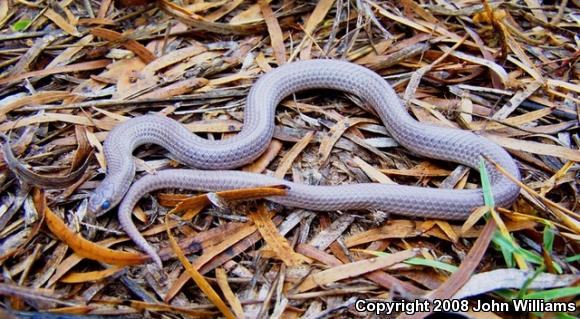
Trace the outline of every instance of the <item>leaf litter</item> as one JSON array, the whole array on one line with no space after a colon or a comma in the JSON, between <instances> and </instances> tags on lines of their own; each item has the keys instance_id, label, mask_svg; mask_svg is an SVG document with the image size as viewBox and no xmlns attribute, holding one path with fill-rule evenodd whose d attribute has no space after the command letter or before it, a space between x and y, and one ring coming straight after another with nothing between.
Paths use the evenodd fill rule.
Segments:
<instances>
[{"instance_id":1,"label":"leaf litter","mask_svg":"<svg viewBox=\"0 0 580 319\"><path fill-rule=\"evenodd\" d=\"M6 315L23 316L42 311L82 316L101 315L196 317L315 317L357 315L352 304L356 298L456 298L509 300L516 297L577 302L580 228L578 176L580 158L578 128L580 104L578 17L580 13L576 0L544 4L537 1L504 2L334 1L167 1L0 1L0 132L4 139L0 162L0 261L4 269L0 292ZM494 208L490 200L464 223L402 218L381 212L311 212L272 205L260 198L285 194L279 186L195 195L167 189L144 198L135 209L139 230L158 248L165 268L156 270L123 233L113 213L97 219L86 211L87 196L98 184L106 165L101 145L110 130L120 122L145 113L159 113L182 122L191 131L210 139L226 139L243 126L244 98L255 79L279 65L298 60L321 58L344 59L370 68L390 82L418 121L475 131L506 148L517 161L522 174L522 194L511 208ZM298 182L319 185L370 182L449 188L488 188L485 178L460 165L421 158L400 148L361 101L346 94L323 91L294 94L278 106L275 137L264 154L242 170L273 175ZM138 176L169 167L184 167L158 146L148 146L137 149ZM514 318L512 313L494 313L495 318ZM421 318L427 313L398 316Z\"/></svg>"}]
</instances>

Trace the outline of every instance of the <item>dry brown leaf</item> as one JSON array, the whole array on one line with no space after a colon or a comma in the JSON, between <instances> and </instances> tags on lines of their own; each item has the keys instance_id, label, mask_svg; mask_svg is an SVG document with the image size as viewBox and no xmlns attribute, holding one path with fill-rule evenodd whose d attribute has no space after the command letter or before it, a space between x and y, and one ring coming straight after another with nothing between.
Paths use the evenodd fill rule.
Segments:
<instances>
[{"instance_id":1,"label":"dry brown leaf","mask_svg":"<svg viewBox=\"0 0 580 319\"><path fill-rule=\"evenodd\" d=\"M32 95L23 96L13 100L6 104L0 106L0 117L8 113L21 107L30 105L43 104L55 102L71 96L71 93L60 91L40 91Z\"/></svg>"},{"instance_id":2,"label":"dry brown leaf","mask_svg":"<svg viewBox=\"0 0 580 319\"><path fill-rule=\"evenodd\" d=\"M508 60L519 66L534 78L538 82L542 84L546 83L546 81L534 64L527 55L518 42L513 39L506 31L504 35L507 43L510 48L515 54L519 59L518 60L508 55Z\"/></svg>"},{"instance_id":3,"label":"dry brown leaf","mask_svg":"<svg viewBox=\"0 0 580 319\"><path fill-rule=\"evenodd\" d=\"M188 93L194 90L204 86L209 82L207 79L201 78L191 78L176 82L164 87L159 88L148 93L142 95L137 98L142 99L156 99L167 98Z\"/></svg>"},{"instance_id":4,"label":"dry brown leaf","mask_svg":"<svg viewBox=\"0 0 580 319\"><path fill-rule=\"evenodd\" d=\"M51 287L61 278L65 275L80 262L85 258L77 254L72 254L62 261L56 268L54 273L47 282L46 287ZM128 237L123 237L121 238L109 238L98 242L97 245L108 248L113 245L130 240Z\"/></svg>"},{"instance_id":5,"label":"dry brown leaf","mask_svg":"<svg viewBox=\"0 0 580 319\"><path fill-rule=\"evenodd\" d=\"M522 151L534 154L537 154L554 156L573 161L580 162L580 151L565 147L544 143L542 143L506 137L488 133L489 134L484 134L487 138L508 149Z\"/></svg>"},{"instance_id":6,"label":"dry brown leaf","mask_svg":"<svg viewBox=\"0 0 580 319\"><path fill-rule=\"evenodd\" d=\"M236 9L244 0L233 0L229 1L225 1L225 4L218 9L214 11L209 14L205 15L205 19L209 21L215 21L226 15L230 12ZM233 23L233 18L229 21Z\"/></svg>"},{"instance_id":7,"label":"dry brown leaf","mask_svg":"<svg viewBox=\"0 0 580 319\"><path fill-rule=\"evenodd\" d=\"M25 79L38 76L43 76L62 73L66 73L100 69L104 68L109 65L111 61L107 59L99 60L85 62L57 67L34 71L16 74L5 78L0 79L0 85Z\"/></svg>"},{"instance_id":8,"label":"dry brown leaf","mask_svg":"<svg viewBox=\"0 0 580 319\"><path fill-rule=\"evenodd\" d=\"M196 56L206 51L206 48L200 44L194 43L195 44L176 50L172 51L149 62L140 72L142 77L152 76L161 70L168 67L179 63L184 62L191 58ZM183 74L179 74L180 77Z\"/></svg>"},{"instance_id":9,"label":"dry brown leaf","mask_svg":"<svg viewBox=\"0 0 580 319\"><path fill-rule=\"evenodd\" d=\"M241 131L243 124L237 121L233 120L205 120L203 121L192 122L184 125L186 128L192 132L221 133L231 133Z\"/></svg>"},{"instance_id":10,"label":"dry brown leaf","mask_svg":"<svg viewBox=\"0 0 580 319\"><path fill-rule=\"evenodd\" d=\"M471 213L468 218L463 224L461 228L460 235L461 237L462 235L467 233L467 231L471 230L474 225L485 216L489 209L485 206L483 206L478 208Z\"/></svg>"},{"instance_id":11,"label":"dry brown leaf","mask_svg":"<svg viewBox=\"0 0 580 319\"><path fill-rule=\"evenodd\" d=\"M425 161L409 169L379 169L380 172L391 175L410 176L418 177L433 176L448 176L451 172L448 170L439 167L429 162Z\"/></svg>"},{"instance_id":12,"label":"dry brown leaf","mask_svg":"<svg viewBox=\"0 0 580 319\"><path fill-rule=\"evenodd\" d=\"M304 49L300 52L300 56L303 60L310 59L309 49L312 44L312 33L324 19L333 5L335 1L333 0L322 0L317 2L316 6L313 11L304 25L303 29L306 35L300 47Z\"/></svg>"},{"instance_id":13,"label":"dry brown leaf","mask_svg":"<svg viewBox=\"0 0 580 319\"><path fill-rule=\"evenodd\" d=\"M286 193L286 188L283 186L273 186L269 187L262 187L242 189L215 192L216 195L225 200L250 200L262 198L270 196L284 196ZM206 194L185 199L177 197L177 202L172 203L166 199L164 205L169 206L175 206L171 213L177 213L189 210L199 210L211 203ZM183 216L184 219L188 219L193 217L188 214Z\"/></svg>"},{"instance_id":14,"label":"dry brown leaf","mask_svg":"<svg viewBox=\"0 0 580 319\"><path fill-rule=\"evenodd\" d=\"M324 135L320 144L319 153L320 159L320 163L324 163L328 158L331 152L333 147L342 135L350 128L362 123L376 123L376 121L371 119L363 118L343 118L333 125L328 133Z\"/></svg>"},{"instance_id":15,"label":"dry brown leaf","mask_svg":"<svg viewBox=\"0 0 580 319\"><path fill-rule=\"evenodd\" d=\"M240 12L234 15L230 20L230 24L235 25L241 25L245 24L259 21L263 19L260 7L258 3L253 3L246 8ZM265 0L270 4L271 0Z\"/></svg>"},{"instance_id":16,"label":"dry brown leaf","mask_svg":"<svg viewBox=\"0 0 580 319\"><path fill-rule=\"evenodd\" d=\"M549 179L544 182L542 186L540 186L541 189L539 193L540 195L544 196L549 192L557 185L559 184L558 181L559 180L565 177L569 170L572 169L575 164L576 163L572 161L568 161Z\"/></svg>"},{"instance_id":17,"label":"dry brown leaf","mask_svg":"<svg viewBox=\"0 0 580 319\"><path fill-rule=\"evenodd\" d=\"M99 12L98 10L97 18L105 18L107 14L107 12L113 0L102 0L100 3Z\"/></svg>"},{"instance_id":18,"label":"dry brown leaf","mask_svg":"<svg viewBox=\"0 0 580 319\"><path fill-rule=\"evenodd\" d=\"M416 256L417 252L413 250L406 250L386 256L376 257L351 263L337 266L328 269L311 275L306 278L298 288L299 293L310 290L318 286L323 286L343 279L355 277L363 274L384 268L395 264Z\"/></svg>"},{"instance_id":19,"label":"dry brown leaf","mask_svg":"<svg viewBox=\"0 0 580 319\"><path fill-rule=\"evenodd\" d=\"M489 122L485 121L479 122L475 122L471 123L471 128L475 130L495 130L504 128L509 127L501 123L508 124L514 126L518 126L530 123L537 120L549 115L554 111L548 108L544 108L539 110L525 113L521 115L518 115L507 118L499 123ZM535 130L539 127L530 128L526 128L526 130Z\"/></svg>"},{"instance_id":20,"label":"dry brown leaf","mask_svg":"<svg viewBox=\"0 0 580 319\"><path fill-rule=\"evenodd\" d=\"M131 39L127 39L121 34L115 31L110 30L103 28L98 27L96 28L91 28L90 31L93 35L104 39L111 42L117 42L122 45L126 48L134 53L140 58L147 64L154 60L155 60L155 55L142 45L136 41Z\"/></svg>"},{"instance_id":21,"label":"dry brown leaf","mask_svg":"<svg viewBox=\"0 0 580 319\"><path fill-rule=\"evenodd\" d=\"M258 3L259 5L265 20L270 37L271 44L274 51L274 55L279 66L280 66L286 63L286 54L283 34L279 24L269 4L269 0L259 0Z\"/></svg>"},{"instance_id":22,"label":"dry brown leaf","mask_svg":"<svg viewBox=\"0 0 580 319\"><path fill-rule=\"evenodd\" d=\"M564 224L578 234L580 234L580 221L577 220L580 219L580 214L567 209L559 204L552 201L538 193L533 190L510 174L503 168L491 159L486 158L486 160L490 161L499 171L531 195L541 200L544 204L553 209L549 210L560 219L561 219Z\"/></svg>"},{"instance_id":23,"label":"dry brown leaf","mask_svg":"<svg viewBox=\"0 0 580 319\"><path fill-rule=\"evenodd\" d=\"M20 120L12 121L7 121L1 124L0 125L0 132L4 132L18 128L32 125L40 123L61 122L87 126L94 126L109 131L115 124L105 122L100 120L92 119L82 116L58 113L43 113L38 115L29 116Z\"/></svg>"},{"instance_id":24,"label":"dry brown leaf","mask_svg":"<svg viewBox=\"0 0 580 319\"><path fill-rule=\"evenodd\" d=\"M423 295L426 292L407 282L399 280L393 276L385 272L379 270L377 271L371 272L364 274L366 278L388 289L400 289L397 287L401 287L406 291L417 296ZM343 262L335 257L321 250L306 244L301 244L296 247L298 252L308 257L321 262L326 265L335 267L343 264Z\"/></svg>"},{"instance_id":25,"label":"dry brown leaf","mask_svg":"<svg viewBox=\"0 0 580 319\"><path fill-rule=\"evenodd\" d=\"M124 268L120 267L111 267L104 270L79 273L69 273L61 278L59 282L68 283L76 283L91 282L98 281L103 279L114 275L124 270Z\"/></svg>"},{"instance_id":26,"label":"dry brown leaf","mask_svg":"<svg viewBox=\"0 0 580 319\"><path fill-rule=\"evenodd\" d=\"M4 251L2 255L0 255L0 262L3 262L9 258L15 256L24 251L24 248L34 239L41 229L41 227L44 222L45 217L44 212L46 204L46 199L45 195L43 191L37 188L33 189L33 200L35 208L39 215L37 222L31 227L25 239L20 242L19 244ZM4 249L7 247L3 247Z\"/></svg>"},{"instance_id":27,"label":"dry brown leaf","mask_svg":"<svg viewBox=\"0 0 580 319\"><path fill-rule=\"evenodd\" d=\"M379 170L373 167L357 156L356 155L353 159L360 169L364 171L367 176L368 176L373 180L380 183L385 184L396 185L396 183L391 179L387 176L385 175Z\"/></svg>"},{"instance_id":28,"label":"dry brown leaf","mask_svg":"<svg viewBox=\"0 0 580 319\"><path fill-rule=\"evenodd\" d=\"M70 35L77 37L81 35L78 31L75 26L71 24L64 18L56 12L53 10L49 8L48 8L44 11L44 15L52 21L61 29Z\"/></svg>"},{"instance_id":29,"label":"dry brown leaf","mask_svg":"<svg viewBox=\"0 0 580 319\"><path fill-rule=\"evenodd\" d=\"M114 26L115 24L114 20L113 20L109 18L80 18L78 22L79 25L103 25Z\"/></svg>"},{"instance_id":30,"label":"dry brown leaf","mask_svg":"<svg viewBox=\"0 0 580 319\"><path fill-rule=\"evenodd\" d=\"M304 31L308 34L312 34L314 30L323 20L334 3L334 0L323 0L318 2L314 10L306 22L304 26Z\"/></svg>"},{"instance_id":31,"label":"dry brown leaf","mask_svg":"<svg viewBox=\"0 0 580 319\"><path fill-rule=\"evenodd\" d=\"M141 264L149 260L149 257L144 255L122 251L120 251L109 249L87 240L80 235L71 231L62 220L47 207L45 207L46 224L53 234L68 245L76 253L83 257L109 264L122 266L129 265Z\"/></svg>"},{"instance_id":32,"label":"dry brown leaf","mask_svg":"<svg viewBox=\"0 0 580 319\"><path fill-rule=\"evenodd\" d=\"M171 247L177 256L179 260L185 268L187 272L201 290L208 298L220 311L227 319L232 319L236 318L231 311L207 281L188 260L183 253L177 242L173 236L169 227L166 228L166 229ZM170 214L166 214L165 221L166 225L169 225L169 219Z\"/></svg>"},{"instance_id":33,"label":"dry brown leaf","mask_svg":"<svg viewBox=\"0 0 580 319\"><path fill-rule=\"evenodd\" d=\"M542 82L532 82L526 86L524 90L519 91L503 106L494 114L492 118L496 120L503 120L507 118L519 105L531 95L542 86Z\"/></svg>"},{"instance_id":34,"label":"dry brown leaf","mask_svg":"<svg viewBox=\"0 0 580 319\"><path fill-rule=\"evenodd\" d=\"M244 72L240 72L232 75L210 80L208 84L202 88L198 89L197 92L207 92L212 90L216 88L217 86L237 81L248 79L250 78L258 72L258 68Z\"/></svg>"},{"instance_id":35,"label":"dry brown leaf","mask_svg":"<svg viewBox=\"0 0 580 319\"><path fill-rule=\"evenodd\" d=\"M3 26L4 23L9 15L9 1L7 0L0 0L0 27Z\"/></svg>"},{"instance_id":36,"label":"dry brown leaf","mask_svg":"<svg viewBox=\"0 0 580 319\"><path fill-rule=\"evenodd\" d=\"M235 314L238 319L242 319L245 317L243 309L239 299L233 292L228 282L227 274L223 268L220 267L215 270L216 276L216 280L221 290L223 295L230 305L234 314Z\"/></svg>"},{"instance_id":37,"label":"dry brown leaf","mask_svg":"<svg viewBox=\"0 0 580 319\"><path fill-rule=\"evenodd\" d=\"M158 303L152 303L140 301L132 300L115 300L113 301L106 301L106 303L127 305L133 308L141 311L145 310L153 312L166 312L175 314L179 314L189 316L195 318L214 318L219 314L214 311L205 310L201 309L191 309L191 307L183 307L170 305L157 302ZM112 313L117 314L119 313L119 309L115 309Z\"/></svg>"},{"instance_id":38,"label":"dry brown leaf","mask_svg":"<svg viewBox=\"0 0 580 319\"><path fill-rule=\"evenodd\" d=\"M19 160L14 155L11 148L9 137L1 133L0 134L0 138L2 140L2 149L4 156L6 166L15 174L17 175L21 182L31 185L47 188L65 188L77 182L85 172L88 166L87 154L76 153L84 157L82 162L78 163L81 164L75 171L75 167L71 165L70 173L65 175L40 175L29 169Z\"/></svg>"},{"instance_id":39,"label":"dry brown leaf","mask_svg":"<svg viewBox=\"0 0 580 319\"><path fill-rule=\"evenodd\" d=\"M403 238L421 235L420 228L418 222L406 220L388 220L385 225L378 228L371 229L367 231L352 235L345 239L345 244L349 247L356 246L365 243L390 238Z\"/></svg>"},{"instance_id":40,"label":"dry brown leaf","mask_svg":"<svg viewBox=\"0 0 580 319\"><path fill-rule=\"evenodd\" d=\"M282 148L282 143L274 138L270 143L268 147L260 157L253 162L254 163L249 164L242 168L243 171L251 172L256 173L262 173L268 166L278 155Z\"/></svg>"},{"instance_id":41,"label":"dry brown leaf","mask_svg":"<svg viewBox=\"0 0 580 319\"><path fill-rule=\"evenodd\" d=\"M436 220L435 222L440 229L448 236L451 242L456 243L458 242L459 238L458 234L457 234L453 228L448 222L440 220Z\"/></svg>"},{"instance_id":42,"label":"dry brown leaf","mask_svg":"<svg viewBox=\"0 0 580 319\"><path fill-rule=\"evenodd\" d=\"M195 14L189 10L167 0L161 0L160 3L162 9L167 13L187 25L206 31L221 34L228 34L247 35L256 33L263 29L264 25L262 22L255 23L238 24L234 25L209 21L200 16Z\"/></svg>"},{"instance_id":43,"label":"dry brown leaf","mask_svg":"<svg viewBox=\"0 0 580 319\"><path fill-rule=\"evenodd\" d=\"M309 131L304 137L291 148L291 150L286 153L279 163L274 175L279 178L283 178L291 167L293 162L296 158L309 144L312 140L314 136L314 131Z\"/></svg>"},{"instance_id":44,"label":"dry brown leaf","mask_svg":"<svg viewBox=\"0 0 580 319\"><path fill-rule=\"evenodd\" d=\"M380 240L398 238L407 238L421 236L432 236L444 240L449 240L449 238L442 230L437 227L433 227L433 221L418 222L420 221L398 220L390 220L383 226L377 228L373 228L350 236L345 239L345 243L347 247L352 247ZM506 226L509 232L513 232L524 229L532 229L538 224L532 221L507 221ZM451 225L454 233L459 234L461 238L472 238L480 236L481 232L481 228L471 228L462 232L461 226Z\"/></svg>"},{"instance_id":45,"label":"dry brown leaf","mask_svg":"<svg viewBox=\"0 0 580 319\"><path fill-rule=\"evenodd\" d=\"M218 255L253 233L257 231L257 226L247 224L232 235L224 238L220 243L205 249L203 254L196 259L193 265L194 269L200 269L205 264ZM175 282L173 282L165 297L165 301L167 302L173 298L191 278L187 273L183 273Z\"/></svg>"},{"instance_id":46,"label":"dry brown leaf","mask_svg":"<svg viewBox=\"0 0 580 319\"><path fill-rule=\"evenodd\" d=\"M68 64L72 61L74 61L74 57L94 40L94 36L90 35L87 35L77 41L74 45L66 49L51 61L45 68L51 68Z\"/></svg>"},{"instance_id":47,"label":"dry brown leaf","mask_svg":"<svg viewBox=\"0 0 580 319\"><path fill-rule=\"evenodd\" d=\"M294 251L285 237L280 234L271 219L270 214L263 203L253 210L251 208L248 215L255 225L267 244L287 266L295 266L302 263L306 260Z\"/></svg>"}]
</instances>

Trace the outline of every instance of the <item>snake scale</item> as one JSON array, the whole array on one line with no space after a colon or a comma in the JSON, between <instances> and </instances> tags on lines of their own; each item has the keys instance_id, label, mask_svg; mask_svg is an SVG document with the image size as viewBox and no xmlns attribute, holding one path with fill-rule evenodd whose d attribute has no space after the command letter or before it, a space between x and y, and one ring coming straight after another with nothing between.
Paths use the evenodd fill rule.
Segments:
<instances>
[{"instance_id":1,"label":"snake scale","mask_svg":"<svg viewBox=\"0 0 580 319\"><path fill-rule=\"evenodd\" d=\"M375 209L408 216L456 220L466 219L475 208L483 205L482 189L456 190L370 183L328 186L316 186L294 183L260 174L228 170L252 162L267 148L273 136L276 107L283 99L294 92L322 88L343 91L357 96L374 109L393 138L406 148L421 156L459 163L477 169L482 155L491 159L519 180L520 174L515 162L504 149L487 139L471 132L428 125L417 121L409 115L401 101L387 82L373 71L352 63L335 60L309 60L283 65L261 76L251 88L246 101L243 129L235 136L228 139L211 141L193 134L177 121L158 115L139 116L116 126L105 140L104 151L107 162L107 175L89 199L89 209L99 216L121 202L118 212L120 223L129 236L160 266L161 262L155 250L140 234L131 218L133 207L144 194L158 189L171 188L212 191L249 187L285 184L289 188L287 196L269 198L275 202L290 206L319 211L358 209ZM141 178L131 186L136 172L132 154L139 145L150 143L161 145L183 163L201 170L169 169ZM520 188L488 164L493 193L497 205L508 206L515 200Z\"/></svg>"}]
</instances>

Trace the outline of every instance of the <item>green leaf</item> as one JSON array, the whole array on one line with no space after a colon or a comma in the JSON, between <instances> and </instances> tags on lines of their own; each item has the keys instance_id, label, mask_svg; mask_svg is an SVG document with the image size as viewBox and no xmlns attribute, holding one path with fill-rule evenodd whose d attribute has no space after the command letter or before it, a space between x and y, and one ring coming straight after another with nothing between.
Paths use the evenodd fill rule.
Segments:
<instances>
[{"instance_id":1,"label":"green leaf","mask_svg":"<svg viewBox=\"0 0 580 319\"><path fill-rule=\"evenodd\" d=\"M550 255L552 254L555 235L555 230L553 226L551 225L545 225L543 233L543 248L546 253ZM558 268L555 262L551 262L552 266L556 268Z\"/></svg>"},{"instance_id":2,"label":"green leaf","mask_svg":"<svg viewBox=\"0 0 580 319\"><path fill-rule=\"evenodd\" d=\"M28 19L20 19L20 20L16 22L11 26L12 28L15 32L19 32L24 30L27 29L32 22L32 20Z\"/></svg>"},{"instance_id":3,"label":"green leaf","mask_svg":"<svg viewBox=\"0 0 580 319\"><path fill-rule=\"evenodd\" d=\"M535 255L532 253L519 247L513 240L512 238L507 238L498 232L497 231L497 236L494 237L494 242L498 245L503 249L504 249L511 254L522 254L524 258L530 262L537 264L541 264L543 260L539 255Z\"/></svg>"},{"instance_id":4,"label":"green leaf","mask_svg":"<svg viewBox=\"0 0 580 319\"><path fill-rule=\"evenodd\" d=\"M494 208L495 204L492 191L491 184L488 171L487 171L483 157L480 157L479 169L482 186L482 189L484 198L484 202L487 207Z\"/></svg>"},{"instance_id":5,"label":"green leaf","mask_svg":"<svg viewBox=\"0 0 580 319\"><path fill-rule=\"evenodd\" d=\"M514 251L508 246L500 244L499 245L497 239L495 238L500 236L503 237L499 232L496 232L496 235L500 235L493 238L494 244L495 242L498 246L501 252L507 267L509 268L513 268L515 267L515 263L513 258L512 255Z\"/></svg>"},{"instance_id":6,"label":"green leaf","mask_svg":"<svg viewBox=\"0 0 580 319\"><path fill-rule=\"evenodd\" d=\"M432 260L419 257L414 257L402 262L404 263L412 265L426 266L429 267L443 270L447 271L451 273L455 272L459 267L435 260ZM371 253L377 256L388 256L392 254L383 252L376 251L368 251L366 252Z\"/></svg>"},{"instance_id":7,"label":"green leaf","mask_svg":"<svg viewBox=\"0 0 580 319\"><path fill-rule=\"evenodd\" d=\"M565 288L560 288L548 290L532 292L524 296L524 299L542 299L546 301L556 299L573 296L580 295L580 287L563 287Z\"/></svg>"},{"instance_id":8,"label":"green leaf","mask_svg":"<svg viewBox=\"0 0 580 319\"><path fill-rule=\"evenodd\" d=\"M555 316L558 319L577 319L577 317L575 317L575 316L564 313L556 313Z\"/></svg>"},{"instance_id":9,"label":"green leaf","mask_svg":"<svg viewBox=\"0 0 580 319\"><path fill-rule=\"evenodd\" d=\"M493 238L493 242L498 245L501 249L506 251L506 253L517 254L523 257L527 261L534 264L541 265L543 264L544 260L540 255L536 253L522 248L514 242L512 238L506 238L497 231L496 234ZM561 267L556 263L552 263L557 272L561 273L562 271ZM511 268L514 267L507 265Z\"/></svg>"},{"instance_id":10,"label":"green leaf","mask_svg":"<svg viewBox=\"0 0 580 319\"><path fill-rule=\"evenodd\" d=\"M564 262L565 261L569 263L574 262L580 260L580 254L578 254L576 255L564 258Z\"/></svg>"},{"instance_id":11,"label":"green leaf","mask_svg":"<svg viewBox=\"0 0 580 319\"><path fill-rule=\"evenodd\" d=\"M537 269L534 273L534 275L527 279L520 289L518 293L518 299L523 299L526 294L528 290L528 288L532 283L540 274L544 272L545 268L545 266L543 265Z\"/></svg>"},{"instance_id":12,"label":"green leaf","mask_svg":"<svg viewBox=\"0 0 580 319\"><path fill-rule=\"evenodd\" d=\"M481 181L484 200L485 205L491 210L493 209L495 204L493 196L489 174L485 165L485 161L483 157L480 157L479 170ZM516 251L512 249L513 245L506 245L504 240L500 240L505 237L498 231L496 231L492 239L493 243L497 245L499 248L506 264L509 268L513 268L515 264L512 254Z\"/></svg>"},{"instance_id":13,"label":"green leaf","mask_svg":"<svg viewBox=\"0 0 580 319\"><path fill-rule=\"evenodd\" d=\"M544 250L550 254L552 253L555 234L554 230L551 226L547 225L545 225L543 233L543 242Z\"/></svg>"},{"instance_id":14,"label":"green leaf","mask_svg":"<svg viewBox=\"0 0 580 319\"><path fill-rule=\"evenodd\" d=\"M403 262L405 263L413 265L427 266L433 268L439 269L447 271L451 273L455 272L458 268L459 267L435 260L432 260L418 257L414 257Z\"/></svg>"}]
</instances>

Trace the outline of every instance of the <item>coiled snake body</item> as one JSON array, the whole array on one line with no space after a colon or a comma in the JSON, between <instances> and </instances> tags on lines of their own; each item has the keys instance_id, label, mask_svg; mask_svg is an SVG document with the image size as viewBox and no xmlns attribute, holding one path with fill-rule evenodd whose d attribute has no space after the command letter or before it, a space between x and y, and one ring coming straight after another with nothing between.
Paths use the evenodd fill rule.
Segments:
<instances>
[{"instance_id":1,"label":"coiled snake body","mask_svg":"<svg viewBox=\"0 0 580 319\"><path fill-rule=\"evenodd\" d=\"M347 209L377 209L403 215L444 219L466 219L474 208L484 205L481 189L463 190L438 189L373 183L329 186L313 186L289 182L264 175L235 171L206 171L179 169L166 170L141 178L128 190L134 178L135 170L131 152L140 145L148 143L160 144L181 161L195 168L212 170L235 168L253 161L266 149L273 135L275 110L282 99L295 92L309 89L322 88L340 90L356 95L374 109L394 139L411 151L427 157L460 163L477 169L482 155L493 160L518 179L519 171L514 161L505 150L487 139L467 131L438 127L419 123L410 116L389 84L373 71L351 63L332 60L310 60L284 65L262 76L253 86L247 98L243 128L240 133L230 139L211 141L198 137L174 120L156 115L141 116L124 122L113 129L104 143L104 150L107 161L107 176L89 199L89 209L99 216L123 200L119 208L119 220L127 234L159 264L160 260L155 251L140 234L131 219L132 209L142 195L151 191L164 188L177 188L214 191L246 187L283 184L289 187L287 196L270 198L276 202L295 207L321 211ZM518 195L520 189L488 164L495 202L502 206L510 205Z\"/></svg>"}]
</instances>

